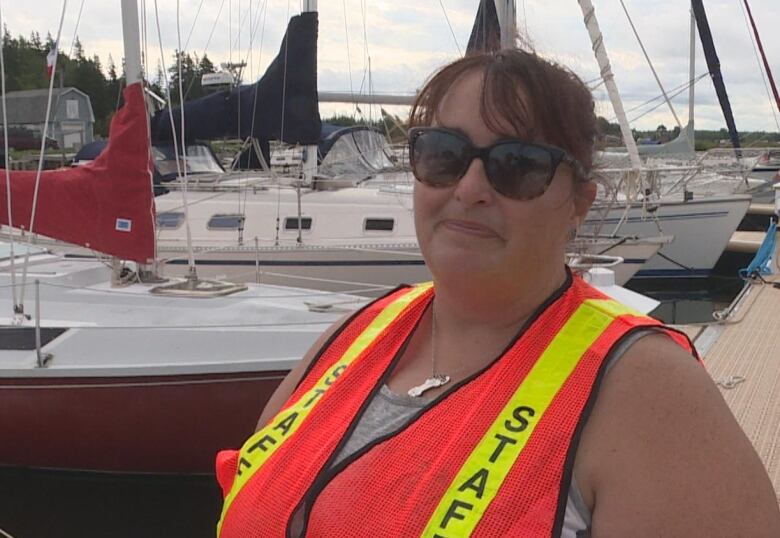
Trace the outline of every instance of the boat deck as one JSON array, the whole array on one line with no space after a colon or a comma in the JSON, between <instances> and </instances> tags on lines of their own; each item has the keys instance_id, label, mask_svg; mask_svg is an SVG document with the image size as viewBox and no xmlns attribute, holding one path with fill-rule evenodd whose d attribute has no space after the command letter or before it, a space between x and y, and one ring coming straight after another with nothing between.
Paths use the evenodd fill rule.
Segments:
<instances>
[{"instance_id":1,"label":"boat deck","mask_svg":"<svg viewBox=\"0 0 780 538\"><path fill-rule=\"evenodd\" d=\"M775 274L765 277L766 284L757 283L751 286L746 293L734 306L734 311L725 323L710 325L694 334L696 347L702 353L707 369L720 388L723 396L761 458L769 474L780 503L780 276L777 264L780 259L780 244L773 260ZM687 328L692 331L697 328Z\"/></svg>"}]
</instances>

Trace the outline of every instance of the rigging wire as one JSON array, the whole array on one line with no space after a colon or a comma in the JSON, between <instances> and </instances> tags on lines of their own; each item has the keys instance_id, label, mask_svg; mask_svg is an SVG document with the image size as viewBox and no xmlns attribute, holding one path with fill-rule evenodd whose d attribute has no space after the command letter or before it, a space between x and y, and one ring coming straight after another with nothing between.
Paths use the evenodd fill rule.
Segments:
<instances>
[{"instance_id":1,"label":"rigging wire","mask_svg":"<svg viewBox=\"0 0 780 538\"><path fill-rule=\"evenodd\" d=\"M237 15L238 23L237 27L238 29L238 33L236 38L233 42L233 46L238 49L240 55L240 30L251 17L251 11L249 10L245 11L242 18L241 11L241 5L239 0L238 7L239 12ZM250 20L250 25L252 21Z\"/></svg>"},{"instance_id":2,"label":"rigging wire","mask_svg":"<svg viewBox=\"0 0 780 538\"><path fill-rule=\"evenodd\" d=\"M439 2L447 24L459 54L462 58L463 53L461 48L459 44L453 28L448 17L446 9L443 3L443 0L439 0Z\"/></svg>"},{"instance_id":3,"label":"rigging wire","mask_svg":"<svg viewBox=\"0 0 780 538\"><path fill-rule=\"evenodd\" d=\"M242 1L238 0L238 12L239 22L237 30L237 44L236 48L238 52L239 56L239 65L241 62L241 30L242 24L240 20L241 8L241 2ZM238 129L237 137L240 138L241 122L240 123L241 113L241 101L240 96L237 100L237 115L239 119L237 123L237 131ZM242 77L243 78L242 68L238 68L241 69Z\"/></svg>"},{"instance_id":4,"label":"rigging wire","mask_svg":"<svg viewBox=\"0 0 780 538\"><path fill-rule=\"evenodd\" d=\"M34 231L34 224L36 213L38 196L43 164L43 158L45 150L46 137L48 130L53 88L58 56L58 51L64 19L65 13L67 9L67 0L63 0L63 5L55 45L55 54L52 75L49 81L47 104L44 126L41 136L41 145L35 182L29 227L28 232L32 234ZM19 305L20 310L23 312L23 304L25 296L27 275L27 268L29 260L29 249L25 249L25 254L22 271L22 282Z\"/></svg>"},{"instance_id":5,"label":"rigging wire","mask_svg":"<svg viewBox=\"0 0 780 538\"><path fill-rule=\"evenodd\" d=\"M15 233L13 228L12 205L12 194L10 180L9 151L8 133L5 68L4 59L4 55L5 45L3 36L3 42L0 48L0 86L2 105L3 133L4 139L4 167L6 183L7 203L8 225L9 229L8 234L9 239L10 257L11 283L13 287L12 295L14 314L20 306L17 300L15 262L14 243ZM0 3L0 28L4 28L4 24L2 14L2 3Z\"/></svg>"},{"instance_id":6,"label":"rigging wire","mask_svg":"<svg viewBox=\"0 0 780 538\"><path fill-rule=\"evenodd\" d=\"M363 95L363 92L366 85L369 66L369 62L368 58L369 54L368 49L367 28L366 9L365 0L360 0L361 14L363 37L363 68L360 86L358 91L358 95ZM371 121L372 113L372 104L368 104L368 119L363 113L362 109L358 106L356 106L356 110L364 121L369 122Z\"/></svg>"},{"instance_id":7,"label":"rigging wire","mask_svg":"<svg viewBox=\"0 0 780 538\"><path fill-rule=\"evenodd\" d=\"M84 5L85 1L86 0L82 0L80 6L76 22L73 33L73 37L71 41L70 48L68 54L68 58L72 58L72 54L76 39ZM61 97L61 93L58 93L54 108L55 112L58 108L59 102ZM52 75L54 77L54 71Z\"/></svg>"},{"instance_id":8,"label":"rigging wire","mask_svg":"<svg viewBox=\"0 0 780 538\"><path fill-rule=\"evenodd\" d=\"M141 0L141 6L143 15L140 19L141 27L142 51L142 65L143 71L149 79L151 76L150 68L148 64L149 60L148 47L148 33L147 35L148 25L147 21L148 13L146 5L146 0Z\"/></svg>"},{"instance_id":9,"label":"rigging wire","mask_svg":"<svg viewBox=\"0 0 780 538\"><path fill-rule=\"evenodd\" d=\"M225 0L222 0L217 14L215 18L205 46L204 46L202 55L205 57L212 38L224 6ZM185 98L188 96L195 82L194 76L190 81L187 89L185 93Z\"/></svg>"},{"instance_id":10,"label":"rigging wire","mask_svg":"<svg viewBox=\"0 0 780 538\"><path fill-rule=\"evenodd\" d=\"M170 84L167 77L164 77L169 121L170 121L173 143L174 155L176 162L178 176L184 178L182 193L183 208L188 251L188 260L189 266L193 272L195 267L187 198L187 184L186 165L184 168L184 176L182 176L182 168L179 156L179 150L178 137L176 131L176 126L173 117L173 106L171 98L171 93ZM163 70L165 69L164 51L162 41L157 0L154 0L155 17L158 41L160 52L160 60ZM183 99L182 91L181 74L181 59L182 53L179 49L177 56L177 60L179 75L179 85L180 99ZM178 45L180 48L179 17L179 0L177 0L177 33L179 37ZM182 135L184 132L184 115L182 110L180 114L181 119ZM182 148L184 151L184 141L182 138Z\"/></svg>"},{"instance_id":11,"label":"rigging wire","mask_svg":"<svg viewBox=\"0 0 780 538\"><path fill-rule=\"evenodd\" d=\"M633 32L637 40L654 77L673 116L678 126L682 129L682 125L663 86L650 58L638 33L625 5L624 0L620 0L620 3L627 18Z\"/></svg>"},{"instance_id":12,"label":"rigging wire","mask_svg":"<svg viewBox=\"0 0 780 538\"><path fill-rule=\"evenodd\" d=\"M205 0L201 0L196 11L195 17L191 26L186 40L185 41L184 49L187 49L189 42L197 22L202 7Z\"/></svg>"},{"instance_id":13,"label":"rigging wire","mask_svg":"<svg viewBox=\"0 0 780 538\"><path fill-rule=\"evenodd\" d=\"M671 98L675 97L687 89L692 85L698 82L709 75L708 71L689 81L684 82L680 85L676 86L671 89ZM637 110L663 98L664 97L659 95L652 98L630 108L625 109L627 113ZM614 114L607 119L611 122L615 121L616 117ZM591 87L591 90L595 90L601 84ZM659 105L652 109L658 108Z\"/></svg>"},{"instance_id":14,"label":"rigging wire","mask_svg":"<svg viewBox=\"0 0 780 538\"><path fill-rule=\"evenodd\" d=\"M72 40L68 54L69 59L71 57L77 35L78 30L83 9L85 1L86 0L82 0L79 10L73 35L74 36Z\"/></svg>"},{"instance_id":15,"label":"rigging wire","mask_svg":"<svg viewBox=\"0 0 780 538\"><path fill-rule=\"evenodd\" d=\"M180 163L177 155L177 170L180 176L183 176L183 188L182 195L185 202L185 216L188 248L190 256L189 263L190 276L196 279L195 270L194 255L192 247L191 230L189 221L188 206L186 202L188 193L187 152L185 136L185 125L184 102L182 71L183 50L181 46L181 31L180 0L176 1L176 14L177 46L179 53L177 59L178 83L178 87L181 111L180 111L181 147L183 162ZM172 111L170 111L171 118L172 120Z\"/></svg>"},{"instance_id":16,"label":"rigging wire","mask_svg":"<svg viewBox=\"0 0 780 538\"><path fill-rule=\"evenodd\" d=\"M671 94L670 99L672 99L686 90L690 87L690 85L694 84L703 78L709 75L709 72L699 76L690 83L685 84L683 87L676 91ZM662 101L639 115L630 120L631 123L643 117L657 109L663 105L666 101ZM655 101L659 99L659 97L656 97L649 102Z\"/></svg>"},{"instance_id":17,"label":"rigging wire","mask_svg":"<svg viewBox=\"0 0 780 538\"><path fill-rule=\"evenodd\" d=\"M526 4L525 0L523 0L522 3L523 12L524 26L524 37L529 43L530 41L530 36L528 30L527 14L526 9Z\"/></svg>"},{"instance_id":18,"label":"rigging wire","mask_svg":"<svg viewBox=\"0 0 780 538\"><path fill-rule=\"evenodd\" d=\"M282 102L280 133L280 141L283 142L284 138L285 113L286 93L288 56L288 42L289 36L287 32L285 32L283 43L284 52L283 67ZM278 245L281 219L281 189L277 189L277 203L275 244ZM287 0L287 7L286 20L289 21L290 5L290 0ZM299 228L301 221L299 217Z\"/></svg>"},{"instance_id":19,"label":"rigging wire","mask_svg":"<svg viewBox=\"0 0 780 538\"><path fill-rule=\"evenodd\" d=\"M753 48L755 57L759 67L759 72L761 73L763 82L769 101L775 123L780 132L780 124L775 108L775 103L773 102L766 75L764 72L757 48L755 38L752 33L745 8L742 1L738 0L738 4L740 5L745 22L748 29L748 33L751 39L751 44Z\"/></svg>"},{"instance_id":20,"label":"rigging wire","mask_svg":"<svg viewBox=\"0 0 780 538\"><path fill-rule=\"evenodd\" d=\"M267 19L267 0L265 0L257 15L258 19L262 19L262 24L260 34L260 38L258 60L258 72L260 71L261 67L265 26ZM256 115L258 98L258 87L256 83L254 89L253 101L252 120L250 126L250 137L254 132ZM253 48L255 36L253 32L250 36L250 42L249 49ZM255 24L255 33L257 30L257 24Z\"/></svg>"},{"instance_id":21,"label":"rigging wire","mask_svg":"<svg viewBox=\"0 0 780 538\"><path fill-rule=\"evenodd\" d=\"M358 108L356 102L354 102L355 97L354 93L353 84L351 62L349 43L349 34L347 20L346 4L346 0L342 0L343 13L344 21L345 37L347 53L347 57L348 71L349 81L350 95L356 108Z\"/></svg>"}]
</instances>

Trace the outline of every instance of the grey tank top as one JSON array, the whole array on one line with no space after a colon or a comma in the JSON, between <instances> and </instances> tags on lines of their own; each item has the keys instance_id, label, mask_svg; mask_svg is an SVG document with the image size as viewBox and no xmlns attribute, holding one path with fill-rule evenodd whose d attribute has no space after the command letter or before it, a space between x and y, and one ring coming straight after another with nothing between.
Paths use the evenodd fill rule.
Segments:
<instances>
[{"instance_id":1,"label":"grey tank top","mask_svg":"<svg viewBox=\"0 0 780 538\"><path fill-rule=\"evenodd\" d=\"M367 408L347 442L332 464L334 466L374 440L399 430L411 420L415 413L429 405L433 400L420 397L413 397L393 392L387 385L383 385ZM590 535L591 514L582 497L576 482L573 477L568 495L561 538L584 538ZM631 334L612 350L607 360L607 373L631 345L643 336L659 331L654 328L640 329Z\"/></svg>"}]
</instances>

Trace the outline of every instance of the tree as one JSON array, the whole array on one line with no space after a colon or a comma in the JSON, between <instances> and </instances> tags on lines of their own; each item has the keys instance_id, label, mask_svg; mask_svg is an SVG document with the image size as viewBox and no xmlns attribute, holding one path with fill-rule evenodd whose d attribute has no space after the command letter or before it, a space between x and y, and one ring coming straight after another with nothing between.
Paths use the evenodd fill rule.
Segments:
<instances>
[{"instance_id":1,"label":"tree","mask_svg":"<svg viewBox=\"0 0 780 538\"><path fill-rule=\"evenodd\" d=\"M216 71L215 67L206 54L204 56L200 61L198 65L198 69L201 76L204 74L217 72Z\"/></svg>"},{"instance_id":2,"label":"tree","mask_svg":"<svg viewBox=\"0 0 780 538\"><path fill-rule=\"evenodd\" d=\"M181 74L182 88L185 93L190 99L199 97L201 93L200 83L198 74L197 63L188 53L177 51L174 54L174 61L169 70L170 77L169 84L169 89L171 101L175 107L181 100L179 90L179 61L181 64Z\"/></svg>"},{"instance_id":3,"label":"tree","mask_svg":"<svg viewBox=\"0 0 780 538\"><path fill-rule=\"evenodd\" d=\"M74 57L77 62L83 61L85 60L84 51L83 47L78 37L76 37L73 47Z\"/></svg>"},{"instance_id":4,"label":"tree","mask_svg":"<svg viewBox=\"0 0 780 538\"><path fill-rule=\"evenodd\" d=\"M107 70L108 74L107 84L107 94L115 99L115 109L120 98L120 91L123 84L117 74L115 62L109 53Z\"/></svg>"},{"instance_id":5,"label":"tree","mask_svg":"<svg viewBox=\"0 0 780 538\"><path fill-rule=\"evenodd\" d=\"M30 41L32 48L39 51L43 51L43 44L42 44L40 36L38 32L32 32L30 37Z\"/></svg>"}]
</instances>

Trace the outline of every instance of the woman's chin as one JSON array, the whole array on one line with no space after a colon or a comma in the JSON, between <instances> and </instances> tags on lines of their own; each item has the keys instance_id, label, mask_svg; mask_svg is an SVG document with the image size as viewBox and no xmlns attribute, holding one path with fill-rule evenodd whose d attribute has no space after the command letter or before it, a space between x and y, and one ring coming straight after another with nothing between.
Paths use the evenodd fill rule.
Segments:
<instances>
[{"instance_id":1,"label":"woman's chin","mask_svg":"<svg viewBox=\"0 0 780 538\"><path fill-rule=\"evenodd\" d=\"M499 256L495 256L488 252L479 252L472 249L458 248L460 249L449 249L430 259L428 263L432 273L438 277L463 277L476 278L481 275L488 277L497 274L497 268L502 267L502 261Z\"/></svg>"}]
</instances>

